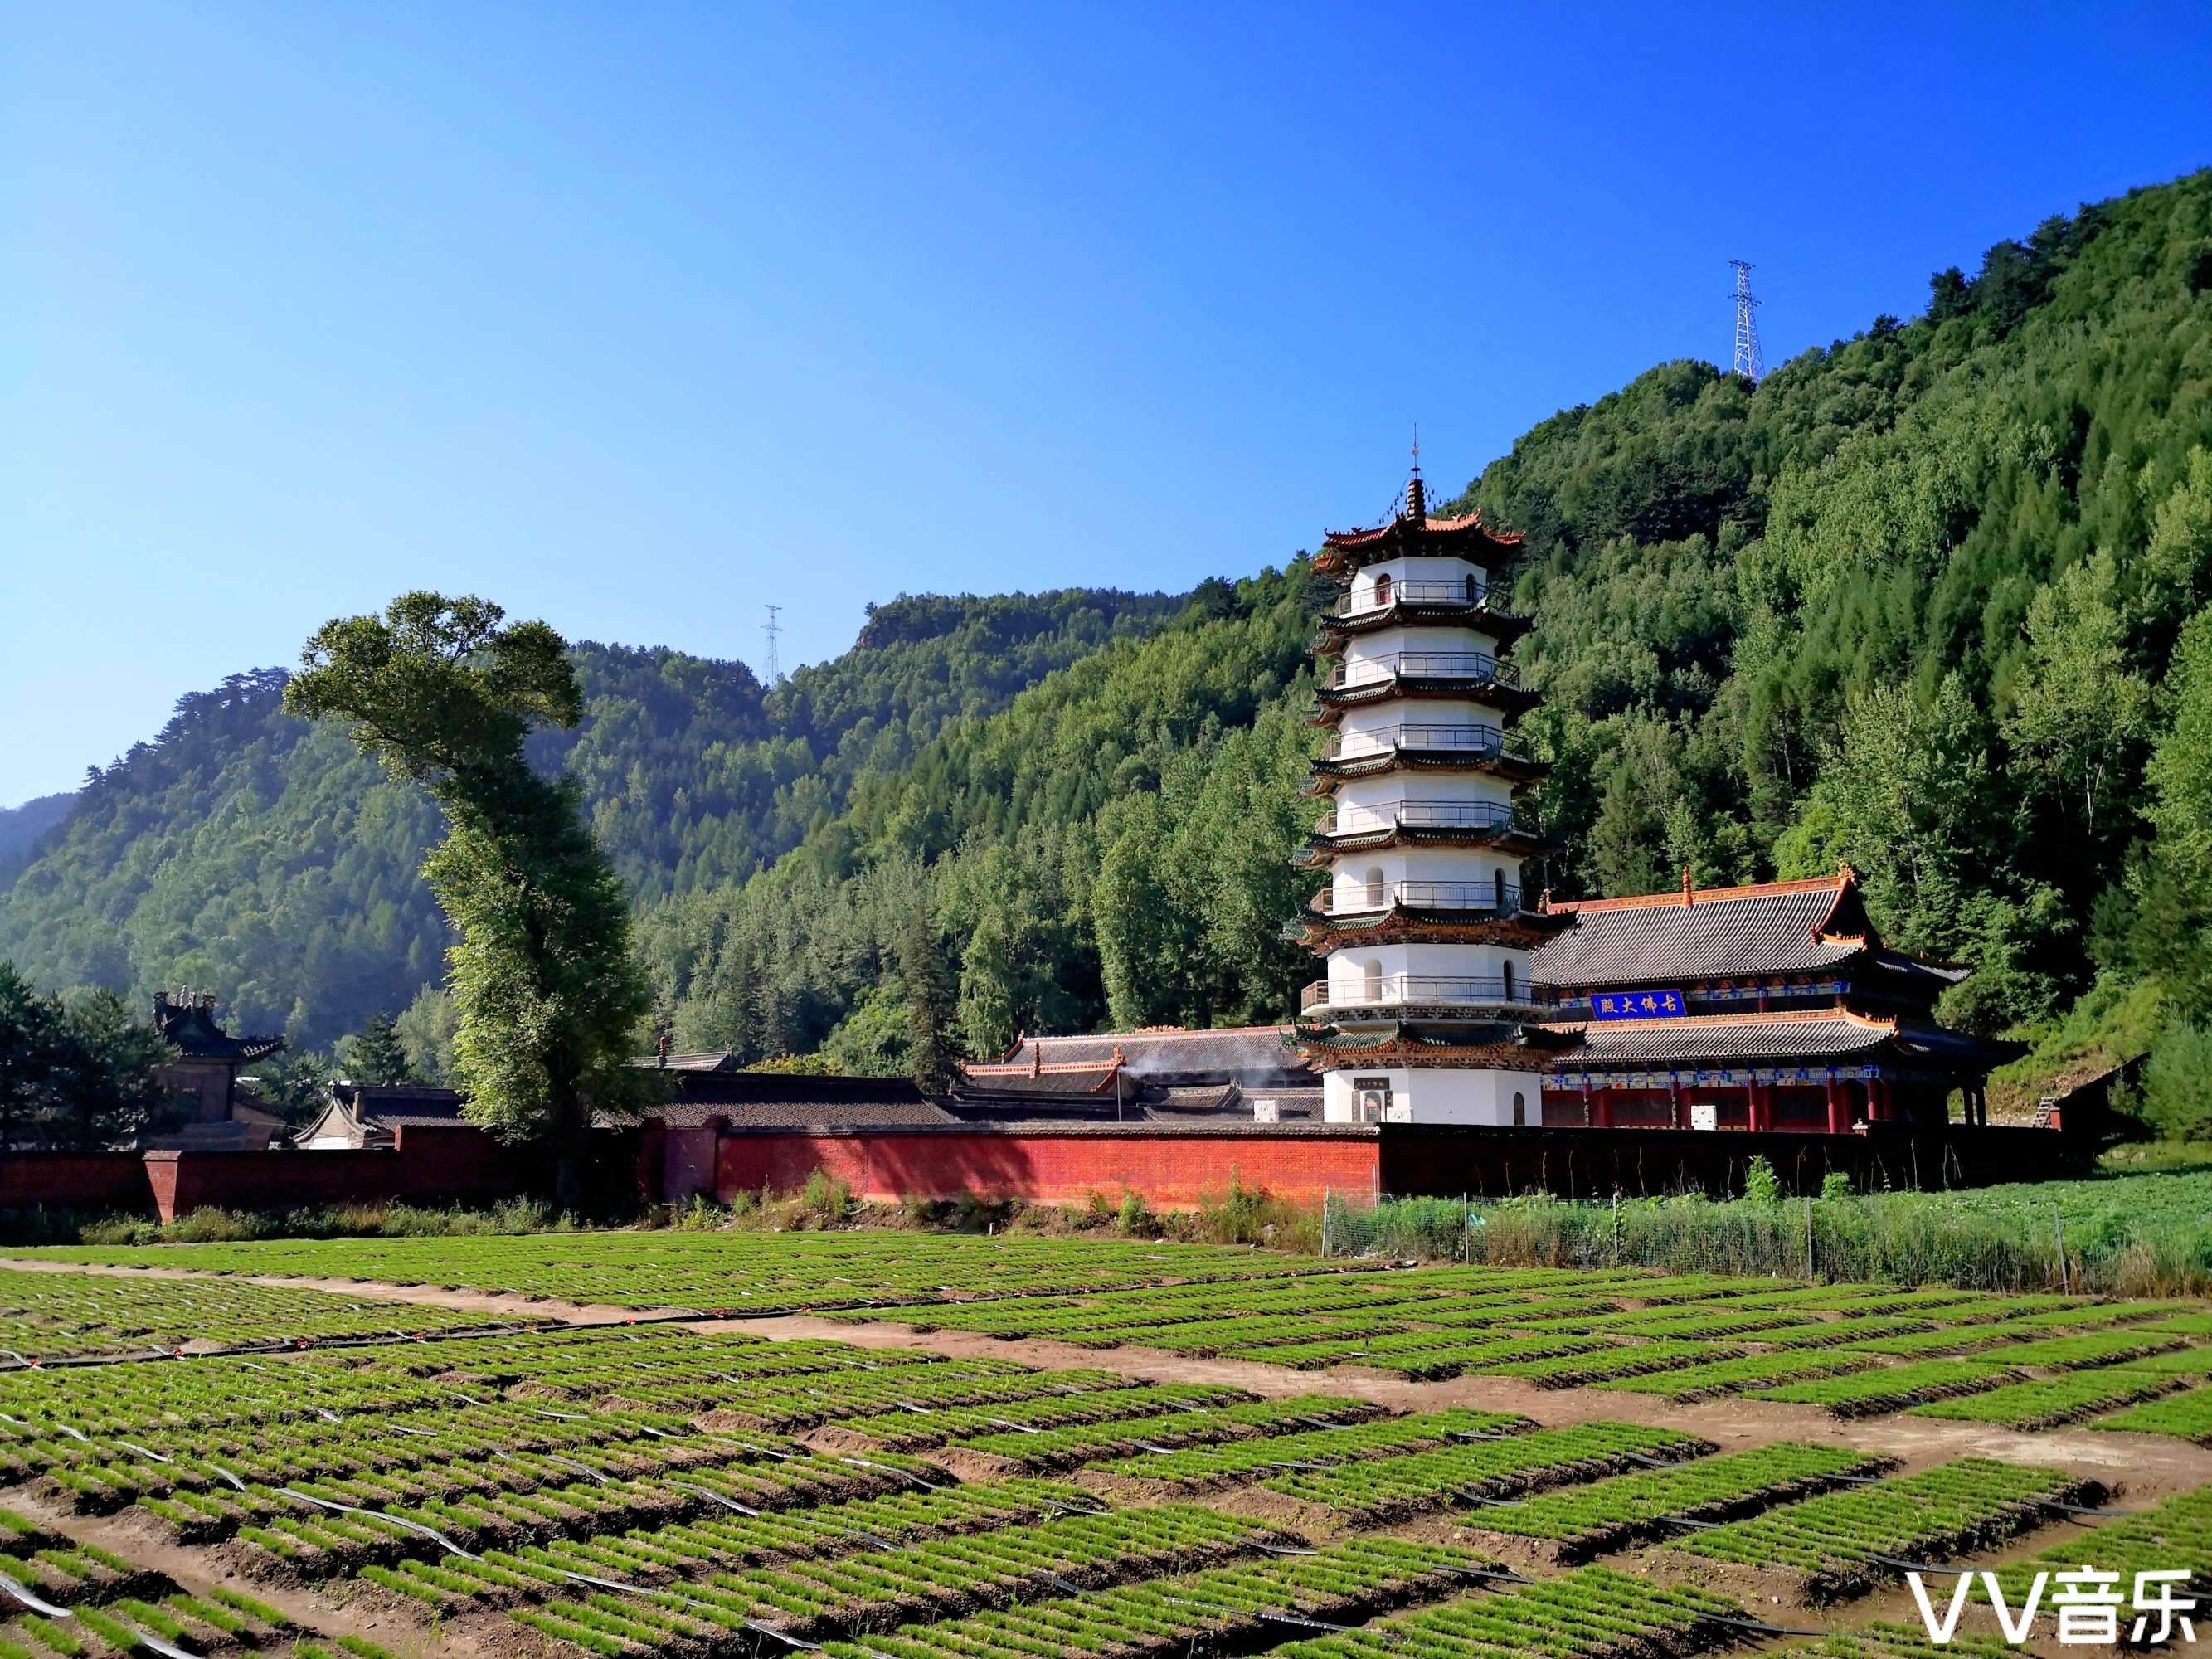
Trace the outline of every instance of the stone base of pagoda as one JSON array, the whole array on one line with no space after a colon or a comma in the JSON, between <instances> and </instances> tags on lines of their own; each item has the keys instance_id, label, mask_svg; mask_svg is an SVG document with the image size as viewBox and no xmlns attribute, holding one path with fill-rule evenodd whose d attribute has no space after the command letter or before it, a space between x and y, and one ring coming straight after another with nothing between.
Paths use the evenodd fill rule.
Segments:
<instances>
[{"instance_id":1,"label":"stone base of pagoda","mask_svg":"<svg viewBox=\"0 0 2212 1659\"><path fill-rule=\"evenodd\" d=\"M1536 1126L1542 1124L1541 1074L1535 1070L1468 1069L1379 1064L1375 1066L1328 1071L1323 1076L1323 1119L1331 1123L1371 1121L1443 1125Z\"/></svg>"}]
</instances>

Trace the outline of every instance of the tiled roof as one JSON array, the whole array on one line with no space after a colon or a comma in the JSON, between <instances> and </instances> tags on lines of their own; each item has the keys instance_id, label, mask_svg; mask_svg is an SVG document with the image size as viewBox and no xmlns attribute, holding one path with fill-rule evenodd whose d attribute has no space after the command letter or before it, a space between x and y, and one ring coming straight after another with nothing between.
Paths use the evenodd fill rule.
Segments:
<instances>
[{"instance_id":1,"label":"tiled roof","mask_svg":"<svg viewBox=\"0 0 2212 1659\"><path fill-rule=\"evenodd\" d=\"M1111 1067L1118 1053L1132 1081L1155 1075L1224 1081L1301 1073L1306 1069L1295 1053L1283 1047L1289 1026L1264 1026L1199 1030L1168 1027L1097 1035L1024 1036L1002 1061L965 1068L974 1083L1024 1089L1041 1080L1049 1084L1053 1066ZM1042 1076L1025 1083L1033 1065L1042 1068Z\"/></svg>"},{"instance_id":2,"label":"tiled roof","mask_svg":"<svg viewBox=\"0 0 2212 1659\"><path fill-rule=\"evenodd\" d=\"M672 1053L666 1055L651 1054L633 1057L629 1064L639 1067L690 1073L720 1073L738 1069L734 1051L726 1048L720 1051Z\"/></svg>"},{"instance_id":3,"label":"tiled roof","mask_svg":"<svg viewBox=\"0 0 2212 1659\"><path fill-rule=\"evenodd\" d=\"M342 1080L331 1085L331 1092L356 1121L388 1128L403 1125L447 1125L464 1121L464 1097L455 1091L427 1085L376 1085L356 1084Z\"/></svg>"},{"instance_id":4,"label":"tiled roof","mask_svg":"<svg viewBox=\"0 0 2212 1659\"><path fill-rule=\"evenodd\" d=\"M1534 979L1564 987L1597 987L1795 973L1826 967L1878 947L1849 876L1778 884L1680 893L1552 905L1553 914L1571 914L1577 924L1542 946L1530 965Z\"/></svg>"},{"instance_id":5,"label":"tiled roof","mask_svg":"<svg viewBox=\"0 0 2212 1659\"><path fill-rule=\"evenodd\" d=\"M950 1125L960 1120L927 1098L887 1098L873 1100L760 1100L717 1103L683 1100L655 1109L650 1116L669 1128L696 1127L718 1118L735 1127L894 1127Z\"/></svg>"},{"instance_id":6,"label":"tiled roof","mask_svg":"<svg viewBox=\"0 0 2212 1659\"><path fill-rule=\"evenodd\" d=\"M1560 1054L1552 1069L1570 1071L1650 1062L1832 1059L1883 1051L1895 1059L1987 1067L2015 1057L2025 1049L2021 1045L1985 1041L1934 1026L1824 1009L1755 1014L1701 1016L1644 1021L1594 1022L1583 1028L1583 1046ZM1564 1033L1577 1028L1561 1026L1546 1029Z\"/></svg>"},{"instance_id":7,"label":"tiled roof","mask_svg":"<svg viewBox=\"0 0 2212 1659\"><path fill-rule=\"evenodd\" d=\"M225 1032L214 1018L211 998L172 1002L165 994L155 1000L153 1018L154 1029L174 1048L189 1058L246 1063L263 1059L285 1048L283 1036L238 1036Z\"/></svg>"},{"instance_id":8,"label":"tiled roof","mask_svg":"<svg viewBox=\"0 0 2212 1659\"><path fill-rule=\"evenodd\" d=\"M1856 1017L1840 1011L1818 1010L1762 1015L1724 1015L1644 1021L1594 1022L1584 1028L1583 1047L1562 1054L1556 1064L1567 1070L1629 1061L1744 1059L1807 1056L1832 1057L1879 1048L1889 1042L1896 1030L1891 1022Z\"/></svg>"}]
</instances>

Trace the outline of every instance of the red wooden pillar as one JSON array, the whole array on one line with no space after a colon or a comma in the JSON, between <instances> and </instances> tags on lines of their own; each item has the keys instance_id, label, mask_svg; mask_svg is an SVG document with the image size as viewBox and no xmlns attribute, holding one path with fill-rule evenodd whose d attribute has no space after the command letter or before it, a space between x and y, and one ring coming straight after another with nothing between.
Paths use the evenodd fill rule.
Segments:
<instances>
[{"instance_id":1,"label":"red wooden pillar","mask_svg":"<svg viewBox=\"0 0 2212 1659\"><path fill-rule=\"evenodd\" d=\"M1688 1103L1679 1082L1670 1080L1668 1090L1670 1103L1670 1117L1673 1127L1678 1129L1686 1129L1689 1126Z\"/></svg>"},{"instance_id":2,"label":"red wooden pillar","mask_svg":"<svg viewBox=\"0 0 2212 1659\"><path fill-rule=\"evenodd\" d=\"M1832 1076L1826 1080L1826 1091L1828 1133L1836 1134L1847 1133L1850 1125L1838 1081Z\"/></svg>"},{"instance_id":3,"label":"red wooden pillar","mask_svg":"<svg viewBox=\"0 0 2212 1659\"><path fill-rule=\"evenodd\" d=\"M1610 1128L1613 1125L1613 1115L1610 1090L1601 1085L1595 1104L1595 1126L1602 1128Z\"/></svg>"}]
</instances>

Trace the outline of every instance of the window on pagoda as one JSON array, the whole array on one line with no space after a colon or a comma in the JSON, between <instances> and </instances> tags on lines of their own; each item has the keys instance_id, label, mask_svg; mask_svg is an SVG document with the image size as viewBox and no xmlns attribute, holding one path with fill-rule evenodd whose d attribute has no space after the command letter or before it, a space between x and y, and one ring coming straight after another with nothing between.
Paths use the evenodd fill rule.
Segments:
<instances>
[{"instance_id":1,"label":"window on pagoda","mask_svg":"<svg viewBox=\"0 0 2212 1659\"><path fill-rule=\"evenodd\" d=\"M1370 958L1364 965L1363 971L1364 999L1370 1002L1380 1002L1382 993L1382 968L1379 958Z\"/></svg>"},{"instance_id":2,"label":"window on pagoda","mask_svg":"<svg viewBox=\"0 0 2212 1659\"><path fill-rule=\"evenodd\" d=\"M1376 577L1374 586L1374 603L1378 607L1387 607L1390 603L1394 580L1389 574L1382 574Z\"/></svg>"},{"instance_id":3,"label":"window on pagoda","mask_svg":"<svg viewBox=\"0 0 2212 1659\"><path fill-rule=\"evenodd\" d=\"M1515 998L1515 974L1513 963L1509 959L1501 963L1501 985L1504 1001L1511 1002Z\"/></svg>"},{"instance_id":4,"label":"window on pagoda","mask_svg":"<svg viewBox=\"0 0 2212 1659\"><path fill-rule=\"evenodd\" d=\"M1492 908L1501 912L1506 908L1506 887L1504 873L1501 869L1494 869L1492 882Z\"/></svg>"},{"instance_id":5,"label":"window on pagoda","mask_svg":"<svg viewBox=\"0 0 2212 1659\"><path fill-rule=\"evenodd\" d=\"M1512 1097L1512 1122L1515 1127L1525 1127L1527 1122L1527 1110L1525 1093L1516 1091Z\"/></svg>"},{"instance_id":6,"label":"window on pagoda","mask_svg":"<svg viewBox=\"0 0 2212 1659\"><path fill-rule=\"evenodd\" d=\"M1372 867L1366 873L1364 883L1366 908L1376 909L1382 908L1385 900L1385 878L1383 872L1378 867Z\"/></svg>"},{"instance_id":7,"label":"window on pagoda","mask_svg":"<svg viewBox=\"0 0 2212 1659\"><path fill-rule=\"evenodd\" d=\"M1484 597L1480 579L1472 573L1464 579L1465 601L1471 605L1480 604Z\"/></svg>"}]
</instances>

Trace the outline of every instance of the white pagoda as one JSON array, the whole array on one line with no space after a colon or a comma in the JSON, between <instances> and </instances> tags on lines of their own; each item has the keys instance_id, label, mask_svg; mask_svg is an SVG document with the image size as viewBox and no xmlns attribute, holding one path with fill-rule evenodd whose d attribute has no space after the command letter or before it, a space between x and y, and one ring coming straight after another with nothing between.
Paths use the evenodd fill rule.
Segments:
<instances>
[{"instance_id":1,"label":"white pagoda","mask_svg":"<svg viewBox=\"0 0 2212 1659\"><path fill-rule=\"evenodd\" d=\"M1326 976L1303 992L1297 1042L1323 1073L1327 1121L1504 1125L1541 1123L1540 1061L1522 1026L1541 1017L1528 973L1531 951L1570 919L1545 917L1523 902L1522 864L1547 844L1516 821L1515 800L1545 769L1514 751L1510 727L1534 702L1506 655L1530 623L1507 608L1502 576L1521 538L1486 529L1480 515L1431 519L1417 465L1401 514L1378 529L1329 533L1314 563L1344 588L1314 646L1318 657L1335 661L1321 684L1310 721L1333 732L1332 751L1317 762L1307 793L1332 803L1299 861L1328 868L1330 878L1296 933L1326 961Z\"/></svg>"}]
</instances>

